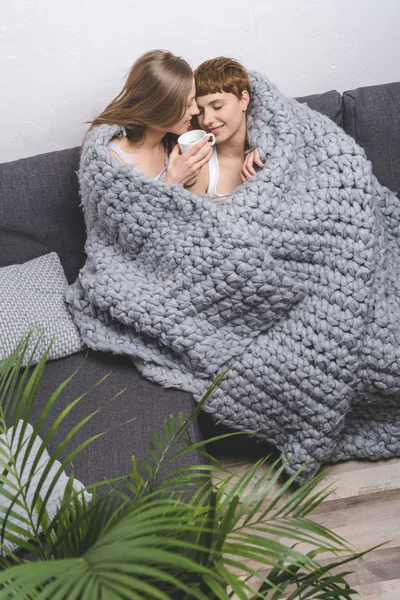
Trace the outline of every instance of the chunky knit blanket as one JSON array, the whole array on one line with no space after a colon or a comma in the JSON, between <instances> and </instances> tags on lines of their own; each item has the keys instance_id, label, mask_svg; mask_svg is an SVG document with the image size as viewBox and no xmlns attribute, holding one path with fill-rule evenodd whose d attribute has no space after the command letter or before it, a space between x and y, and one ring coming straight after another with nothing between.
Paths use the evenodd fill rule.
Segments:
<instances>
[{"instance_id":1,"label":"chunky knit blanket","mask_svg":"<svg viewBox=\"0 0 400 600\"><path fill-rule=\"evenodd\" d=\"M85 343L91 348L130 355L143 375L157 382L190 391L198 400L215 376L228 368L228 373L205 407L221 423L238 430L245 430L277 447L288 462L288 473L304 466L299 480L311 477L322 463L358 457L376 459L400 454L400 223L399 200L376 180L363 150L329 119L284 96L263 76L252 72L248 130L249 144L258 147L266 165L252 179L238 187L224 203L215 204L203 195L195 195L177 185L153 182L133 167L115 162L107 148L108 141L122 130L117 126L101 126L89 132L83 148L80 170L82 199L87 228L87 261L74 285L69 289L66 297Z\"/></svg>"}]
</instances>

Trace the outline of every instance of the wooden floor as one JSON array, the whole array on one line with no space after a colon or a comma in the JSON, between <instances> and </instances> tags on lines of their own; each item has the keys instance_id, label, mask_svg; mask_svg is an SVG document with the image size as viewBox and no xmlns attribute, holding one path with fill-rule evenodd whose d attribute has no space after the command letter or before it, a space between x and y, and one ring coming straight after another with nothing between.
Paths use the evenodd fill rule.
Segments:
<instances>
[{"instance_id":1,"label":"wooden floor","mask_svg":"<svg viewBox=\"0 0 400 600\"><path fill-rule=\"evenodd\" d=\"M359 551L385 542L385 546L372 552L355 562L350 563L349 568L354 572L346 579L360 593L360 600L400 600L400 458L376 462L354 461L332 465L324 484L335 482L334 491L309 518L331 528ZM232 473L250 462L224 457L220 460Z\"/></svg>"}]
</instances>

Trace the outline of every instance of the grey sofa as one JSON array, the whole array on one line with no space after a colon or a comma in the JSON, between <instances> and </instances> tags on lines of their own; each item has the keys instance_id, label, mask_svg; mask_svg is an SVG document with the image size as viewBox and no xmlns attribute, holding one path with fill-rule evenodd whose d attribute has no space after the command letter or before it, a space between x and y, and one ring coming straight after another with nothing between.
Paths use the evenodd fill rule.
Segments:
<instances>
[{"instance_id":1,"label":"grey sofa","mask_svg":"<svg viewBox=\"0 0 400 600\"><path fill-rule=\"evenodd\" d=\"M61 425L60 435L64 434L82 417L100 406L105 407L82 431L75 444L91 435L107 429L108 433L89 446L74 462L75 476L87 484L108 477L121 475L129 471L132 453L139 460L147 455L151 431L160 428L167 415L181 411L186 415L190 414L194 406L192 395L173 389L164 389L142 378L127 357L88 351L50 362L46 367L35 410L37 415L43 402L60 382L80 367L72 382L63 393L55 410L60 411L67 402L87 389L106 374L111 373L104 383L89 394L74 413ZM74 281L84 260L85 229L80 207L77 176L80 148L45 154L0 165L0 267L26 261L55 250L60 258L69 282ZM395 192L400 192L400 82L347 91L342 95L335 91L297 99L331 118L357 141L366 151L378 179ZM213 452L265 453L270 450L248 440L229 441L213 446ZM200 420L201 430L195 422L192 432L194 440L226 431L212 422L203 414ZM111 403L105 402L123 388L125 392ZM196 454L181 460L196 463L201 458ZM135 420L119 429L117 425L134 416Z\"/></svg>"}]
</instances>

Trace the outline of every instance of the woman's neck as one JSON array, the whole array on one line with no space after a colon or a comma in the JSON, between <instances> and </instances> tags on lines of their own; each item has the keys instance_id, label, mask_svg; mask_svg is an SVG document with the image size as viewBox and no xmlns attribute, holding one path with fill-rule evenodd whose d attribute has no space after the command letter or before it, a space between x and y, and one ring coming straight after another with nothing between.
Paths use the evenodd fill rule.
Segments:
<instances>
[{"instance_id":1,"label":"woman's neck","mask_svg":"<svg viewBox=\"0 0 400 600\"><path fill-rule=\"evenodd\" d=\"M144 137L143 142L149 150L156 150L161 144L162 146L162 141L165 135L165 132L158 130L150 128L146 128L144 133Z\"/></svg>"},{"instance_id":2,"label":"woman's neck","mask_svg":"<svg viewBox=\"0 0 400 600\"><path fill-rule=\"evenodd\" d=\"M165 135L165 132L147 127L144 131L144 135L141 141L137 142L128 142L130 147L134 150L138 149L139 150L151 153L158 151L163 144L162 141Z\"/></svg>"}]
</instances>

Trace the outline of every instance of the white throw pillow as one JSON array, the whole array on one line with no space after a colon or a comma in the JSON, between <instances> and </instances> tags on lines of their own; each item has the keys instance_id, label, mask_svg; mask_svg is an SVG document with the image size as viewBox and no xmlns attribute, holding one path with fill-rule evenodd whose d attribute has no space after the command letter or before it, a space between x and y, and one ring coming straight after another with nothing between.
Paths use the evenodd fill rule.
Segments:
<instances>
[{"instance_id":1,"label":"white throw pillow","mask_svg":"<svg viewBox=\"0 0 400 600\"><path fill-rule=\"evenodd\" d=\"M21 264L16 264L0 268L0 359L4 359L14 351L20 341L32 330L34 331L31 341L31 349L39 338L39 344L34 357L33 364L38 361L54 337L53 343L48 359L57 359L80 351L83 346L78 330L72 319L64 299L64 294L68 284L58 255L53 252Z\"/></svg>"},{"instance_id":2,"label":"white throw pillow","mask_svg":"<svg viewBox=\"0 0 400 600\"><path fill-rule=\"evenodd\" d=\"M34 523L37 527L37 516L33 510L33 499L39 482L50 458L47 449L42 453L33 473L32 468L43 441L39 436L34 434L32 425L28 424L22 437L23 421L19 420L16 427L12 427L0 435L0 460L3 473L1 477L0 512L0 526L3 527L3 519L10 505L9 494L14 495L16 490L24 486L25 494L25 500L33 517ZM63 470L46 503L46 508L50 520L54 517L59 505L69 479ZM8 522L26 529L32 532L32 527L28 527L25 521L28 517L28 513L23 505L22 496L18 496L19 502L13 505L12 510L15 515L8 517ZM60 461L55 461L49 470L41 487L39 496L43 501L56 474L61 465ZM5 539L4 544L9 550L16 551L19 543ZM84 486L80 481L73 479L73 488L78 492L84 490ZM6 523L6 539L8 530L19 539L27 538L9 528ZM91 494L85 490L84 494L87 502L91 500ZM11 465L9 471L6 467L7 463ZM0 550L0 556L6 553ZM29 449L29 443L33 444Z\"/></svg>"}]
</instances>

